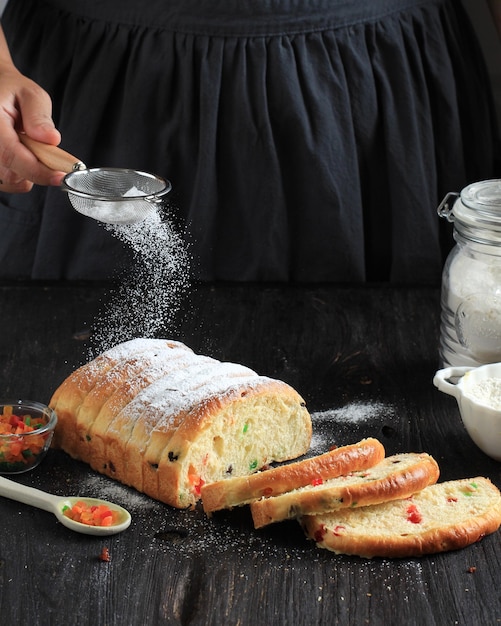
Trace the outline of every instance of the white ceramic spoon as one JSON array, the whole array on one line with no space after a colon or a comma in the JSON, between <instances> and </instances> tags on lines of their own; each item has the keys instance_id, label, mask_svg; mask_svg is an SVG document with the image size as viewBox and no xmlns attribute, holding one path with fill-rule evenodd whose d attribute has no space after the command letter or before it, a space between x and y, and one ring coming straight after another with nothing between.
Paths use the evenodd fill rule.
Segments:
<instances>
[{"instance_id":1,"label":"white ceramic spoon","mask_svg":"<svg viewBox=\"0 0 501 626\"><path fill-rule=\"evenodd\" d=\"M131 522L130 512L119 506L100 499L73 496L65 497L50 494L15 482L0 476L0 496L34 506L54 514L61 523L72 530L84 534L105 536L119 533L127 529ZM72 520L63 514L63 508L71 507L81 500L90 506L103 504L120 513L119 522L110 526L92 526Z\"/></svg>"}]
</instances>

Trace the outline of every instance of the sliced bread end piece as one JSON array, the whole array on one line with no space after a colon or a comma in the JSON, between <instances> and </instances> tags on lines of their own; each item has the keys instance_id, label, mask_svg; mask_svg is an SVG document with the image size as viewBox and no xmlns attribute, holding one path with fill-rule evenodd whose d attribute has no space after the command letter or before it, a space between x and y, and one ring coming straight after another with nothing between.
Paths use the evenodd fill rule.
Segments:
<instances>
[{"instance_id":1,"label":"sliced bread end piece","mask_svg":"<svg viewBox=\"0 0 501 626\"><path fill-rule=\"evenodd\" d=\"M487 478L477 477L434 484L408 498L355 509L342 509L330 513L312 516L304 516L300 521L308 537L316 542L318 547L325 548L339 554L355 555L368 558L379 557L414 557L463 548L496 531L501 526L501 495L497 487Z\"/></svg>"}]
</instances>

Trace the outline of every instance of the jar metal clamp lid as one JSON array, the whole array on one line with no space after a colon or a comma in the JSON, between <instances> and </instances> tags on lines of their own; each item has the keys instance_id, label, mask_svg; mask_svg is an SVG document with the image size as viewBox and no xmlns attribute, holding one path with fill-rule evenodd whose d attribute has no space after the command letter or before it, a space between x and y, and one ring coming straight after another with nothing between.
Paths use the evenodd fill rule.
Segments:
<instances>
[{"instance_id":1,"label":"jar metal clamp lid","mask_svg":"<svg viewBox=\"0 0 501 626\"><path fill-rule=\"evenodd\" d=\"M482 230L486 229L496 234L495 238L498 245L501 234L501 179L493 179L473 183L464 188L460 193L449 192L442 201L437 210L440 217L444 217L450 222L454 222L457 228L465 235L469 234L472 240L483 241L485 237L479 237L479 232L475 232L475 237L472 231ZM490 235L487 240L491 240Z\"/></svg>"}]
</instances>

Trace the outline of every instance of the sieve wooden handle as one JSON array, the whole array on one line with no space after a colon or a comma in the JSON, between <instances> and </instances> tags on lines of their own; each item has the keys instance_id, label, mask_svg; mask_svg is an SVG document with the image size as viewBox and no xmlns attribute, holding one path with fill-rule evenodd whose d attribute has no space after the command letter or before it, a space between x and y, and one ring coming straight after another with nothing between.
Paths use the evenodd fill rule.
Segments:
<instances>
[{"instance_id":1,"label":"sieve wooden handle","mask_svg":"<svg viewBox=\"0 0 501 626\"><path fill-rule=\"evenodd\" d=\"M36 141L25 134L20 133L19 136L21 142L36 156L38 160L51 169L57 171L62 171L68 173L77 170L87 169L84 163L71 154L56 146Z\"/></svg>"}]
</instances>

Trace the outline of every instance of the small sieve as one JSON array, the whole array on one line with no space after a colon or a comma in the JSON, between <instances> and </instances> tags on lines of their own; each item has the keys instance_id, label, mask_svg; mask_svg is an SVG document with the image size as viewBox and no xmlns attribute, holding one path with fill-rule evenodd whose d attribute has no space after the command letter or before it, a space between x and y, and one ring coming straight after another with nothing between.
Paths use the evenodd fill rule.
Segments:
<instances>
[{"instance_id":1,"label":"small sieve","mask_svg":"<svg viewBox=\"0 0 501 626\"><path fill-rule=\"evenodd\" d=\"M75 210L82 214L102 222L117 224L130 224L142 221L155 212L157 207L162 203L162 197L170 191L171 187L169 182L149 173L135 170L112 168L94 168L75 171L66 175L62 182L62 190L67 192L70 201Z\"/></svg>"},{"instance_id":2,"label":"small sieve","mask_svg":"<svg viewBox=\"0 0 501 626\"><path fill-rule=\"evenodd\" d=\"M150 173L131 169L113 168L87 168L83 162L58 147L38 142L20 133L20 139L24 145L30 149L37 158L49 168L67 173L62 182L61 189L66 192L73 207L77 212L102 222L114 224L131 224L140 222L155 213L163 198L171 189L171 182Z\"/></svg>"}]
</instances>

